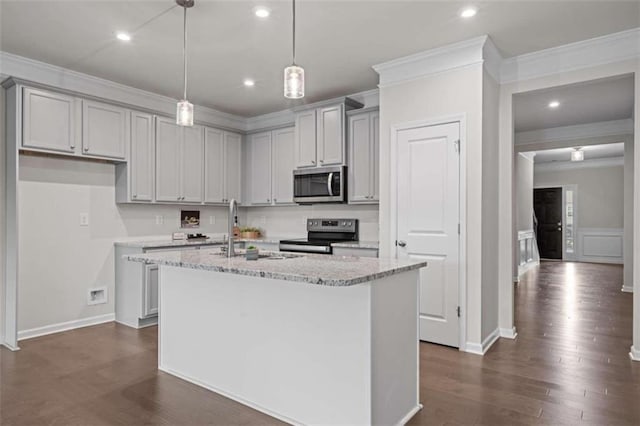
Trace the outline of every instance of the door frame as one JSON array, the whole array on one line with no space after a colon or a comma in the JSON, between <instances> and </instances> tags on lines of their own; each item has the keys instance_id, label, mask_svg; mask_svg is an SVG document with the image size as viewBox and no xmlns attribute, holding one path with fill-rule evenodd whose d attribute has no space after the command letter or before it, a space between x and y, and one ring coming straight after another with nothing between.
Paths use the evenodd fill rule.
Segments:
<instances>
[{"instance_id":1,"label":"door frame","mask_svg":"<svg viewBox=\"0 0 640 426\"><path fill-rule=\"evenodd\" d=\"M579 248L579 239L577 238L578 232L578 220L577 216L578 208L578 185L574 184L567 184L549 185L551 184L538 185L534 185L533 189L543 189L562 188L562 210L561 214L562 222L562 261L577 261L577 255ZM573 204L573 215L574 219L573 223L574 233L574 251L573 256L569 257L566 250L566 204L567 198L566 196L567 190L572 190L574 195ZM537 243L537 231L536 233L536 245ZM534 207L534 213L535 211L535 205Z\"/></svg>"},{"instance_id":2,"label":"door frame","mask_svg":"<svg viewBox=\"0 0 640 426\"><path fill-rule=\"evenodd\" d=\"M398 132L413 129L454 123L458 123L460 127L459 160L459 214L460 232L458 238L458 268L459 278L458 305L462 311L459 318L459 350L467 352L466 343L467 282L466 269L466 196L466 113L457 114L430 118L422 120L405 122L390 126L390 199L391 203L390 216L391 241L397 241L398 237L398 215L397 210L398 206L397 175L398 169L397 165L398 153ZM394 244L393 257L398 258L398 248Z\"/></svg>"}]
</instances>

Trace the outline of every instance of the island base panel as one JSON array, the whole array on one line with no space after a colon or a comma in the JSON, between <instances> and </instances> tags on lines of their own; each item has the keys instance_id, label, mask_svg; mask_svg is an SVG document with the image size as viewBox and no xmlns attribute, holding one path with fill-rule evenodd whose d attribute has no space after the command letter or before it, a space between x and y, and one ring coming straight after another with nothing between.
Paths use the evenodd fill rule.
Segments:
<instances>
[{"instance_id":1,"label":"island base panel","mask_svg":"<svg viewBox=\"0 0 640 426\"><path fill-rule=\"evenodd\" d=\"M407 421L418 408L418 270L405 272L368 283L344 287L332 287L162 265L160 269L160 304L159 359L160 369L226 396L290 423L299 424L394 424Z\"/></svg>"}]
</instances>

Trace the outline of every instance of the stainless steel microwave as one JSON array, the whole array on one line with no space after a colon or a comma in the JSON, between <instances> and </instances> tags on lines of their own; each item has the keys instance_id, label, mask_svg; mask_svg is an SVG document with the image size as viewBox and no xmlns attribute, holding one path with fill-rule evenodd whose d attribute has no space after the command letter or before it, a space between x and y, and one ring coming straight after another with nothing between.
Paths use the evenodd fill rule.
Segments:
<instances>
[{"instance_id":1,"label":"stainless steel microwave","mask_svg":"<svg viewBox=\"0 0 640 426\"><path fill-rule=\"evenodd\" d=\"M294 190L294 202L301 204L330 203L343 203L347 201L347 194L346 179L347 175L345 166L334 166L330 167L325 167L293 170Z\"/></svg>"}]
</instances>

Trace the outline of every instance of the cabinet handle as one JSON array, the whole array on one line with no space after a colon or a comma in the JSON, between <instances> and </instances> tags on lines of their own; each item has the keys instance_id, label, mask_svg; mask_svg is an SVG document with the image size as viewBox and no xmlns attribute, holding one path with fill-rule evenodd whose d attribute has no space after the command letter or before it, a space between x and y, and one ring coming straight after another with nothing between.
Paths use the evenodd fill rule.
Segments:
<instances>
[{"instance_id":1,"label":"cabinet handle","mask_svg":"<svg viewBox=\"0 0 640 426\"><path fill-rule=\"evenodd\" d=\"M312 164L316 164L316 161L314 160L311 161Z\"/></svg>"},{"instance_id":2,"label":"cabinet handle","mask_svg":"<svg viewBox=\"0 0 640 426\"><path fill-rule=\"evenodd\" d=\"M277 202L277 199L275 198L272 200L275 202Z\"/></svg>"},{"instance_id":3,"label":"cabinet handle","mask_svg":"<svg viewBox=\"0 0 640 426\"><path fill-rule=\"evenodd\" d=\"M323 164L324 162L324 160L320 160L320 164Z\"/></svg>"},{"instance_id":4,"label":"cabinet handle","mask_svg":"<svg viewBox=\"0 0 640 426\"><path fill-rule=\"evenodd\" d=\"M87 152L89 151L89 147L84 147L84 151Z\"/></svg>"},{"instance_id":5,"label":"cabinet handle","mask_svg":"<svg viewBox=\"0 0 640 426\"><path fill-rule=\"evenodd\" d=\"M74 144L70 144L70 149L75 149L75 145Z\"/></svg>"},{"instance_id":6,"label":"cabinet handle","mask_svg":"<svg viewBox=\"0 0 640 426\"><path fill-rule=\"evenodd\" d=\"M135 194L131 197L135 199L136 197L137 199L137 195Z\"/></svg>"},{"instance_id":7,"label":"cabinet handle","mask_svg":"<svg viewBox=\"0 0 640 426\"><path fill-rule=\"evenodd\" d=\"M178 202L180 199L181 201L181 197L177 197Z\"/></svg>"},{"instance_id":8,"label":"cabinet handle","mask_svg":"<svg viewBox=\"0 0 640 426\"><path fill-rule=\"evenodd\" d=\"M270 199L267 199L267 202L270 202Z\"/></svg>"}]
</instances>

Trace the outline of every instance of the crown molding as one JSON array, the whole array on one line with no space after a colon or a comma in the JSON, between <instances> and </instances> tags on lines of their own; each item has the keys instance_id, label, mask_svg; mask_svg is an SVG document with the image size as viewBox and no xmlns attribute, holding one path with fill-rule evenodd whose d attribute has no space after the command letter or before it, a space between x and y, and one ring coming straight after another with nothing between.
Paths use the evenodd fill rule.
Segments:
<instances>
[{"instance_id":1,"label":"crown molding","mask_svg":"<svg viewBox=\"0 0 640 426\"><path fill-rule=\"evenodd\" d=\"M584 124L551 128L529 131L519 132L515 133L515 146L535 143L541 143L567 141L625 135L630 135L634 133L634 121L630 118L629 119L608 121Z\"/></svg>"},{"instance_id":2,"label":"crown molding","mask_svg":"<svg viewBox=\"0 0 640 426\"><path fill-rule=\"evenodd\" d=\"M496 82L500 83L500 75L503 58L498 49L491 38L488 35L486 41L483 47L482 55L483 57L484 68L487 72Z\"/></svg>"},{"instance_id":3,"label":"crown molding","mask_svg":"<svg viewBox=\"0 0 640 426\"><path fill-rule=\"evenodd\" d=\"M464 41L448 45L374 65L373 69L379 74L379 87L385 87L450 70L483 63L483 48L489 39L487 34Z\"/></svg>"},{"instance_id":4,"label":"crown molding","mask_svg":"<svg viewBox=\"0 0 640 426\"><path fill-rule=\"evenodd\" d=\"M534 164L535 155L536 157L536 152L519 152L518 155Z\"/></svg>"},{"instance_id":5,"label":"crown molding","mask_svg":"<svg viewBox=\"0 0 640 426\"><path fill-rule=\"evenodd\" d=\"M501 84L516 82L555 74L635 59L640 58L640 27L628 30L538 51L506 59L502 63L500 74L500 80Z\"/></svg>"},{"instance_id":6,"label":"crown molding","mask_svg":"<svg viewBox=\"0 0 640 426\"><path fill-rule=\"evenodd\" d=\"M169 115L175 114L176 99L160 95L111 81L20 56L6 52L0 51L0 74L23 80L87 95L123 104L146 109ZM207 124L236 130L245 131L246 118L200 106L195 107L195 120Z\"/></svg>"},{"instance_id":7,"label":"crown molding","mask_svg":"<svg viewBox=\"0 0 640 426\"><path fill-rule=\"evenodd\" d=\"M558 161L543 163L534 163L534 169L536 173L541 172L570 170L590 168L617 167L624 167L624 157L612 157L610 158L600 158L574 162L570 161Z\"/></svg>"}]
</instances>

